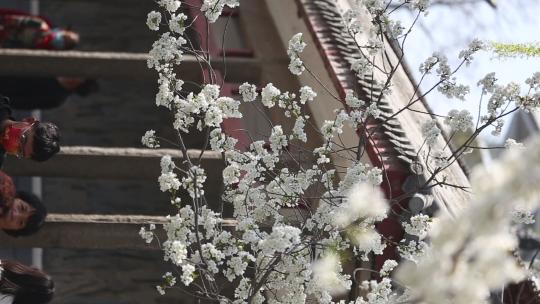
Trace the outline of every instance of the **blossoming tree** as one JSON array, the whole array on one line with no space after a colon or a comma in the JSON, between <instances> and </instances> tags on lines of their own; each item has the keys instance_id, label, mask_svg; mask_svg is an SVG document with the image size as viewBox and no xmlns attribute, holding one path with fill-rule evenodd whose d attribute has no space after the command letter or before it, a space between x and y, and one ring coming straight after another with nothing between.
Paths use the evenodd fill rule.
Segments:
<instances>
[{"instance_id":1,"label":"blossoming tree","mask_svg":"<svg viewBox=\"0 0 540 304\"><path fill-rule=\"evenodd\" d=\"M519 281L527 275L527 269L519 265L512 253L516 248L515 225L529 223L539 200L537 185L540 178L540 140L532 141L524 151L517 143L507 142L512 148L501 163L472 173L473 200L458 204L467 207L434 215L428 212L400 215L407 239L398 244L379 233L375 225L388 217L398 199L385 197L379 188L389 183L385 169L365 162L366 147L376 134L367 125L376 121L380 126L391 119L381 114L380 104L394 89L396 72L403 62L403 55L395 63L385 58L392 45L403 54L407 38L418 19L427 12L428 0L371 0L347 2L338 22L356 48L348 60L351 73L370 80L378 89L367 95L347 89L342 99L322 84L316 88L302 86L295 92L284 91L271 83L260 84L244 83L239 86L240 101L220 94L222 84L216 74L209 51L199 47L185 35L196 18L203 18L211 27L225 9L240 6L240 0L204 0L198 8L199 15L188 18L181 6L193 5L176 0L159 0L157 9L148 14L147 26L160 33L150 52L148 67L157 70L159 77L156 105L170 110L177 139L162 139L150 129L141 140L148 148L158 148L167 141L182 150L183 159L177 162L167 155L161 159L160 189L170 194L172 203L178 211L164 227L166 238L156 240L156 226L143 227L139 233L147 242L158 241L174 270L165 274L163 284L156 287L161 294L177 286L195 297L223 303L303 303L307 301L332 302L352 288L353 283L364 290L363 295L350 299L351 303L481 303L507 283ZM406 195L441 187L472 190L448 181L445 172L470 150L484 148L473 146L474 139L487 129L499 134L505 117L520 109L531 111L539 106L540 73L526 80L525 89L514 83L500 85L492 72L477 83L483 88L478 105L488 113L475 120L468 110L455 109L443 115L426 112L421 127L423 137L411 167L424 179ZM457 83L456 72L470 63L474 54L485 46L476 39L459 55L460 65L451 68L443 54L436 53L420 66L422 77L406 103L393 116L415 110L414 106L433 90L438 90L449 98L465 99L469 86ZM270 130L265 139L241 143L223 127L227 119L242 118L241 103L256 103L255 107L264 114L264 108L282 110L284 116L292 121L290 129L269 120ZM220 154L225 167L222 172L223 189L218 202L209 201L205 187L206 173L202 166L204 150L198 158L190 157L184 137L195 130L204 136L205 146ZM319 90L326 91L343 105L319 128L314 127L306 105L316 103ZM176 73L186 54L194 56L208 75L196 90L188 90ZM294 34L288 43L289 71L294 75L308 74L317 79L303 59L305 33ZM388 246L397 246L401 258L386 260L380 269L357 268L354 272L346 271L344 264L348 261L370 261ZM391 19L392 13L399 8L412 9L416 15L415 21L407 27ZM442 140L442 123L450 140L456 133L473 130L461 146L452 147ZM340 136L345 128L359 132L360 139L355 146L344 145ZM356 271L375 272L374 280L356 281ZM322 144L314 149L304 149L304 143L315 139ZM433 84L421 95L419 86L429 80ZM231 220L224 217L224 206L233 209ZM223 224L232 220L235 225L231 231ZM358 38L361 33L370 35L366 42ZM244 130L248 138L254 138L248 130Z\"/></svg>"}]
</instances>

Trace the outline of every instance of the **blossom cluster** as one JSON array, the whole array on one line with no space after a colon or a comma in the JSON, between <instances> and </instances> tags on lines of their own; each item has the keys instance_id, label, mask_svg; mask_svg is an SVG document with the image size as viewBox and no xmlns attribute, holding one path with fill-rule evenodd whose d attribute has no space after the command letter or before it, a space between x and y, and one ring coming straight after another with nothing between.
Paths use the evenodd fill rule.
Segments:
<instances>
[{"instance_id":1,"label":"blossom cluster","mask_svg":"<svg viewBox=\"0 0 540 304\"><path fill-rule=\"evenodd\" d=\"M471 114L468 110L463 110L459 111L454 109L449 112L446 119L445 118L445 123L449 125L454 131L466 131L473 128L473 118Z\"/></svg>"},{"instance_id":2,"label":"blossom cluster","mask_svg":"<svg viewBox=\"0 0 540 304\"><path fill-rule=\"evenodd\" d=\"M305 69L304 62L300 59L299 55L304 49L307 45L302 39L302 33L296 33L290 40L288 46L287 53L290 59L289 70L293 75L301 75Z\"/></svg>"},{"instance_id":3,"label":"blossom cluster","mask_svg":"<svg viewBox=\"0 0 540 304\"><path fill-rule=\"evenodd\" d=\"M146 132L141 139L142 144L147 147L150 148L159 148L160 146L159 141L156 137L155 132L154 130L150 130Z\"/></svg>"},{"instance_id":4,"label":"blossom cluster","mask_svg":"<svg viewBox=\"0 0 540 304\"><path fill-rule=\"evenodd\" d=\"M230 8L236 8L239 4L239 0L204 0L202 5L201 10L205 15L209 23L213 23L216 22L225 7L226 6Z\"/></svg>"},{"instance_id":5,"label":"blossom cluster","mask_svg":"<svg viewBox=\"0 0 540 304\"><path fill-rule=\"evenodd\" d=\"M261 84L244 82L239 87L239 99L221 95L222 87L211 77L196 90L186 92L183 82L175 73L185 53L198 53L190 49L186 33L188 16L178 11L183 2L176 0L158 0L161 12L153 11L147 17L147 26L154 31L163 30L149 52L148 66L159 73L156 105L171 111L173 119L172 126L178 132L183 160L161 157L161 173L158 179L160 190L168 193L177 213L168 216L164 229L166 237L161 244L164 260L174 266L175 271L165 273L156 289L161 295L181 285L198 297L207 297L219 303L305 303L312 297L323 303L333 303L334 297L350 290L356 276L346 273L341 253L345 253L357 262L369 261L391 246L395 246L403 262L387 260L378 271L381 279L358 282L365 295L349 303L391 303L417 299L431 303L478 303L485 299L490 290L522 277L523 273L507 253L516 247L516 240L510 233L510 224L530 224L539 193L528 188L539 181L538 165L528 169L533 172L520 176L524 165L512 164L516 156L510 156L504 165L493 166L489 182L475 175L474 182L481 196L456 219L445 215L438 221L424 213L403 217L404 239L398 242L384 237L377 229L377 224L386 219L393 208L380 190L385 174L381 168L364 163L362 147L346 147L341 140L346 128L364 131L366 122L387 117L379 110L380 102L390 91L390 83L367 98L350 89L344 92L343 108L338 109L317 128L313 128L306 106L316 101L317 91L306 85L295 91L285 91L270 83ZM387 11L389 0L354 1L351 9L343 14L342 19L353 39L363 31L369 32L369 40L348 58L350 68L360 80L375 72L374 55L385 47L385 39L400 39L407 33L399 22L392 21ZM539 106L540 74L535 74L526 81L530 92L524 95L516 84L498 85L492 73L478 83L488 97L488 115L482 120L501 129L505 106L510 102L525 110L533 110ZM241 142L226 132L226 119L243 117L240 108L242 101L262 109L277 108L295 123L288 125L271 124L263 139ZM440 91L448 97L464 99L469 87L458 84L446 57L437 53L421 64L422 74L434 74ZM416 157L425 156L428 170L445 168L453 160L448 148L436 144L442 134L436 119L430 119L421 126L427 152ZM205 152L220 156L220 175L222 183L218 194L205 188L208 168L199 162ZM301 75L307 67L299 57L307 45L299 32L288 43L289 69L292 74ZM216 22L225 7L233 8L239 5L239 0L204 0L199 10L209 23ZM203 134L210 152L202 151L199 159L190 158L182 140L183 134L194 130ZM451 110L443 121L455 132L474 128L472 115L467 111ZM458 56L467 64L484 45L476 40ZM156 131L150 130L140 140L148 148L160 148ZM155 241L155 225L140 228L139 234L148 244ZM426 12L429 0L404 1L419 13ZM234 289L230 298L220 294L220 279L227 280ZM524 155L527 162L540 163L539 153ZM316 148L308 144L308 135L319 134ZM392 277L394 273L405 290L396 289ZM362 19L366 11L372 16L370 25ZM510 203L513 197L519 197L519 209ZM509 149L510 155L518 155L523 149ZM339 166L331 161L343 156ZM539 151L540 144L532 143L534 151ZM503 194L494 187L511 190ZM168 26L162 27L162 20L168 20Z\"/></svg>"},{"instance_id":6,"label":"blossom cluster","mask_svg":"<svg viewBox=\"0 0 540 304\"><path fill-rule=\"evenodd\" d=\"M405 223L404 226L405 232L411 235L416 236L421 239L427 236L427 235L430 230L433 219L429 216L424 214L414 215L410 220L410 223Z\"/></svg>"},{"instance_id":7,"label":"blossom cluster","mask_svg":"<svg viewBox=\"0 0 540 304\"><path fill-rule=\"evenodd\" d=\"M467 65L471 63L473 58L473 54L483 49L485 49L485 45L481 40L475 39L468 45L470 46L466 49L461 51L459 55L459 58L464 60Z\"/></svg>"},{"instance_id":8,"label":"blossom cluster","mask_svg":"<svg viewBox=\"0 0 540 304\"><path fill-rule=\"evenodd\" d=\"M500 135L505 120L501 119L509 113L508 108L512 103L515 107L527 112L536 111L540 106L540 74L534 73L530 78L526 79L525 84L529 87L524 91L521 86L515 82L511 82L505 85L497 83L497 79L495 73L488 73L485 77L478 82L478 86L482 88L482 94L489 96L487 104L487 114L481 117L482 122L492 125L494 128L492 135Z\"/></svg>"},{"instance_id":9,"label":"blossom cluster","mask_svg":"<svg viewBox=\"0 0 540 304\"><path fill-rule=\"evenodd\" d=\"M433 119L428 121L423 124L421 128L422 134L425 139L426 143L428 146L432 146L435 144L438 137L441 133L441 131L438 127L437 125L437 121Z\"/></svg>"},{"instance_id":10,"label":"blossom cluster","mask_svg":"<svg viewBox=\"0 0 540 304\"><path fill-rule=\"evenodd\" d=\"M309 119L303 108L308 103L314 102L317 94L310 86L303 86L296 92L283 92L271 83L266 84L259 93L256 85L245 82L238 88L243 102L253 102L260 98L262 105L268 108L277 107L284 111L285 116L296 119L290 136L282 126L274 124L266 141L254 141L242 151L236 148L237 140L223 132L222 123L225 119L242 117L239 108L240 102L228 97L220 96L220 87L215 84L204 84L198 92L182 93L183 80L177 79L172 67L178 64L184 42L184 30L171 26L169 32L162 35L151 52L150 66L158 70L160 76L156 105L167 107L174 115L173 127L180 131L209 128L208 141L210 149L223 154L225 166L222 172L224 190L222 202L232 207L237 233L232 234L224 230L222 215L208 208L204 186L206 174L203 168L186 160L177 164L169 155L161 158L161 174L158 179L162 191L170 193L173 204L179 208L177 215L169 217L169 223L164 226L167 236L162 245L165 260L178 267L179 281L188 287L195 279L195 273L212 286L216 276L221 276L232 282L238 281L235 290L235 304L250 300L260 303L266 297L261 289L252 289L258 283L246 274L249 265L267 273L265 288L282 291L274 296L276 301L283 299L297 303L305 301L307 295L315 295L330 303L335 285L347 290L352 285L349 277L343 274L340 264L332 262L335 276L326 277L317 270L331 256L318 254L315 262L310 248L305 246L306 242L325 248L351 249L365 260L369 254L381 254L386 245L375 228L375 223L386 217L387 205L377 187L382 181L381 170L359 162L348 170L345 178L338 186L327 182L322 189L322 206L313 210L313 216L307 218L304 224L295 222L282 214L283 208L310 208L314 201L305 197L322 180L333 179L330 171L314 166L294 168L283 167L283 159L289 155L289 146L297 141L307 142L307 134L305 129ZM363 109L361 101L355 101L350 112L342 110L321 131L326 139L324 146L314 149L318 163L325 163L333 149L332 138L341 132L345 123L357 126L370 115L378 118L379 112L375 105ZM292 37L288 50L293 73L298 74L305 69L298 56L306 46L299 34ZM164 283L156 287L161 294L176 283L176 279L166 274ZM142 139L147 146L157 144L155 132L148 132ZM142 228L140 234L147 242L153 241L153 233ZM201 10L207 15L214 11L207 0ZM183 203L179 196L187 194L191 199L191 204ZM186 18L180 17L179 24L183 24ZM170 45L175 45L174 53ZM333 283L328 285L329 277Z\"/></svg>"}]
</instances>

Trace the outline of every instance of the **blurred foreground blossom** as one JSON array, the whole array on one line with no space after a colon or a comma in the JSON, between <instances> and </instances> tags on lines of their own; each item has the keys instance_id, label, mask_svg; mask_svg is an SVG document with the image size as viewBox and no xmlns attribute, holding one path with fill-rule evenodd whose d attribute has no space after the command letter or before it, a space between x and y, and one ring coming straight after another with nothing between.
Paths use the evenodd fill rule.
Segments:
<instances>
[{"instance_id":1,"label":"blurred foreground blossom","mask_svg":"<svg viewBox=\"0 0 540 304\"><path fill-rule=\"evenodd\" d=\"M511 253L517 247L517 239L511 230L516 205L529 210L535 210L538 206L540 195L540 135L527 144L527 149L509 149L502 160L491 165L487 168L478 168L473 172L471 180L476 196L470 206L454 217L447 214L441 216L440 223L433 228L430 233L431 245L429 253L419 260L418 264L405 264L398 270L397 279L411 289L412 297L426 303L452 303L457 304L484 303L489 295L490 290L495 290L510 282L516 282L524 278L526 274L525 269L521 268Z\"/></svg>"}]
</instances>

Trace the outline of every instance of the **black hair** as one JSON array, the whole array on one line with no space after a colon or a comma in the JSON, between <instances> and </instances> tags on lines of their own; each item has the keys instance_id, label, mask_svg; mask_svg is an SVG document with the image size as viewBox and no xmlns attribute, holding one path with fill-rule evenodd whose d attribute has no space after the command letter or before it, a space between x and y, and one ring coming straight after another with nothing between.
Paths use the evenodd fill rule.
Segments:
<instances>
[{"instance_id":1,"label":"black hair","mask_svg":"<svg viewBox=\"0 0 540 304\"><path fill-rule=\"evenodd\" d=\"M15 197L24 201L36 210L28 219L25 227L21 229L17 230L10 230L4 229L4 232L13 237L26 236L32 235L38 231L44 223L47 215L47 211L41 200L35 195L29 192L23 191L18 191Z\"/></svg>"},{"instance_id":2,"label":"black hair","mask_svg":"<svg viewBox=\"0 0 540 304\"><path fill-rule=\"evenodd\" d=\"M55 290L54 282L51 277L40 270L36 268L27 266L15 261L6 260L2 260L1 265L3 269L0 281L0 292L4 294L13 295L13 300L12 304L44 304L49 302L52 300Z\"/></svg>"},{"instance_id":3,"label":"black hair","mask_svg":"<svg viewBox=\"0 0 540 304\"><path fill-rule=\"evenodd\" d=\"M85 97L89 95L98 91L100 87L99 86L98 82L94 79L87 79L79 85L75 90L75 92L77 95Z\"/></svg>"},{"instance_id":4,"label":"black hair","mask_svg":"<svg viewBox=\"0 0 540 304\"><path fill-rule=\"evenodd\" d=\"M60 147L59 142L60 138L59 129L55 124L48 122L41 123L37 121L34 127L33 146L31 158L36 161L45 161L52 157L55 154L60 151Z\"/></svg>"}]
</instances>

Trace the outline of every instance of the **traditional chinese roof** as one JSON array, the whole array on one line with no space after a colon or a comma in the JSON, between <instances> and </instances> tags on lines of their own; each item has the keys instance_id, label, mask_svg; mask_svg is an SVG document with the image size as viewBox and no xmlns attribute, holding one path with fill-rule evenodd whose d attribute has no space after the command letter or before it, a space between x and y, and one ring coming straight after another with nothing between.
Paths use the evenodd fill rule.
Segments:
<instances>
[{"instance_id":1,"label":"traditional chinese roof","mask_svg":"<svg viewBox=\"0 0 540 304\"><path fill-rule=\"evenodd\" d=\"M431 112L424 100L410 107L413 111L407 110L403 111L411 97L417 98L418 94L414 88L414 82L403 67L399 67L392 80L392 91L388 96L381 98L377 105L382 113L381 118L369 123L366 131L374 134L368 140L367 149L371 162L377 165L382 166L388 171L393 171L410 176L414 176L411 166L421 162L422 155L417 153L422 146L424 139L420 130L421 124L431 118L423 113ZM372 76L357 77L350 67L352 61L359 57L357 43L361 45L368 39L367 35L361 33L357 35L356 41L349 35L342 21L341 13L351 8L347 1L320 0L313 1L307 0L297 0L303 18L317 46L335 86L343 100L345 95L345 90L352 89L364 95L364 99L369 100L369 96L378 96L381 90L381 86L376 84L385 80L382 75L376 73ZM461 189L449 187L435 187L431 190L440 209L455 213L463 203L469 201L469 194ZM456 161L446 171L446 181L451 184L466 188L470 187L465 171ZM396 65L402 58L386 43L386 64ZM446 143L441 138L438 144L442 148ZM370 16L364 18L367 25Z\"/></svg>"}]
</instances>

